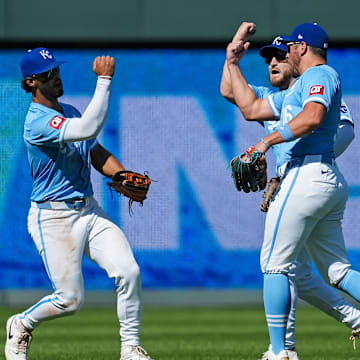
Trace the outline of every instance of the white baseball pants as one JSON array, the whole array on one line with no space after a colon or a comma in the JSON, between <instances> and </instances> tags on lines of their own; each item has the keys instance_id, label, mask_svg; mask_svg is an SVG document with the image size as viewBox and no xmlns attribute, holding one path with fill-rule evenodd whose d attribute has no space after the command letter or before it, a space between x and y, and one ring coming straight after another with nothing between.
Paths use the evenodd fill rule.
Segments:
<instances>
[{"instance_id":1,"label":"white baseball pants","mask_svg":"<svg viewBox=\"0 0 360 360\"><path fill-rule=\"evenodd\" d=\"M43 321L74 313L80 308L84 298L84 284L81 266L83 253L106 271L109 277L114 278L117 289L117 311L120 324L120 334L123 344L139 345L139 337L141 317L141 304L140 297L141 285L140 272L127 239L119 227L111 221L95 200L91 197L88 205L78 209L69 209L64 202L49 202L51 209L39 208L37 204L33 202L30 209L28 219L28 229L43 260L48 275L52 283L54 290L53 294L47 296L25 311L20 318L25 327L32 330Z\"/></svg>"}]
</instances>

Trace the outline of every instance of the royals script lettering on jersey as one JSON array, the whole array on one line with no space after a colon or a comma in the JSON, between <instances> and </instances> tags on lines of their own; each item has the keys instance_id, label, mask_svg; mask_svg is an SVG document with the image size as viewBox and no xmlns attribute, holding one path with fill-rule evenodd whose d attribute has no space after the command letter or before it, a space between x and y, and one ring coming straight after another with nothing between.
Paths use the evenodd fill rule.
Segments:
<instances>
[{"instance_id":1,"label":"royals script lettering on jersey","mask_svg":"<svg viewBox=\"0 0 360 360\"><path fill-rule=\"evenodd\" d=\"M40 104L32 103L26 116L24 127L24 141L27 149L28 159L30 164L33 181L33 187L31 196L31 200L39 202L47 200L58 201L87 197L93 194L93 191L90 179L90 173L91 165L90 152L97 144L97 140L93 139L85 141L73 142L69 142L65 143L63 140L68 118L81 117L81 114L73 106L66 104L61 104L64 114Z\"/></svg>"}]
</instances>

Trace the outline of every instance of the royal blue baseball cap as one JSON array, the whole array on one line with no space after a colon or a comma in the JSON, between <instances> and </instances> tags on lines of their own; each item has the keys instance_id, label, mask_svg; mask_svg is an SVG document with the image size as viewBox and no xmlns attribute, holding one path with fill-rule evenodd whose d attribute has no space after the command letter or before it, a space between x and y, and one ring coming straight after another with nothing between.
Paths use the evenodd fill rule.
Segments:
<instances>
[{"instance_id":1,"label":"royal blue baseball cap","mask_svg":"<svg viewBox=\"0 0 360 360\"><path fill-rule=\"evenodd\" d=\"M47 49L43 47L39 47L31 50L28 50L24 56L22 57L20 65L22 74L24 78L39 74L45 72L62 64L67 61L57 61L52 53Z\"/></svg>"},{"instance_id":2,"label":"royal blue baseball cap","mask_svg":"<svg viewBox=\"0 0 360 360\"><path fill-rule=\"evenodd\" d=\"M290 42L301 42L303 41L309 45L314 47L326 49L328 48L328 36L325 30L320 26L316 23L304 23L297 26L293 31L290 37L283 37L282 42L286 44Z\"/></svg>"},{"instance_id":3,"label":"royal blue baseball cap","mask_svg":"<svg viewBox=\"0 0 360 360\"><path fill-rule=\"evenodd\" d=\"M285 44L283 43L282 42L283 37L282 36L278 36L273 40L272 44L264 46L260 49L260 55L265 58L269 56L274 50L278 50L282 51L286 53L287 52L287 48Z\"/></svg>"}]
</instances>

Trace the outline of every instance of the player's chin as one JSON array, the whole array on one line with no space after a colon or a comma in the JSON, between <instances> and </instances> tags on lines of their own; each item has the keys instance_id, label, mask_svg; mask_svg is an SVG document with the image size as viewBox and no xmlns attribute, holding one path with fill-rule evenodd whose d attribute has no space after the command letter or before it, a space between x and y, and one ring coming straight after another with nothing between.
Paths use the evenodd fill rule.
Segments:
<instances>
[{"instance_id":1,"label":"player's chin","mask_svg":"<svg viewBox=\"0 0 360 360\"><path fill-rule=\"evenodd\" d=\"M274 87L281 87L284 81L284 77L279 73L280 74L272 74L270 78L271 85Z\"/></svg>"},{"instance_id":2,"label":"player's chin","mask_svg":"<svg viewBox=\"0 0 360 360\"><path fill-rule=\"evenodd\" d=\"M58 88L57 95L56 97L61 97L62 96L64 92L62 86L59 90Z\"/></svg>"}]
</instances>

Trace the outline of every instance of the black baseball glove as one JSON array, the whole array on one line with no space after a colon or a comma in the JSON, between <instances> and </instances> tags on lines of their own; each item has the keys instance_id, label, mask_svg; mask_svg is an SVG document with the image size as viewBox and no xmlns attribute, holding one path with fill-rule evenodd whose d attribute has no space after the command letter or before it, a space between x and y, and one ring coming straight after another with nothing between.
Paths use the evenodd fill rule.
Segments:
<instances>
[{"instance_id":1,"label":"black baseball glove","mask_svg":"<svg viewBox=\"0 0 360 360\"><path fill-rule=\"evenodd\" d=\"M236 189L240 192L242 190L247 193L251 191L255 192L259 190L263 190L266 186L267 182L267 165L265 157L263 153L259 151L253 146L240 155L232 159L230 164L232 169L232 175Z\"/></svg>"}]
</instances>

